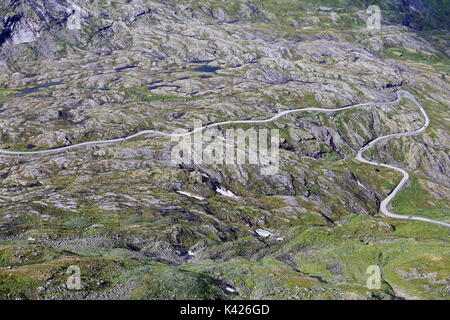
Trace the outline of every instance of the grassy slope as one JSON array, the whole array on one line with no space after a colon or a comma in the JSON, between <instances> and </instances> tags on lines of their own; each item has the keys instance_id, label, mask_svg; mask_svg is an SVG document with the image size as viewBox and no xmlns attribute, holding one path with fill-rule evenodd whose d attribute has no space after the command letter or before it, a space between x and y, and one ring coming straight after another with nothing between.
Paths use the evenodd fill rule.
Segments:
<instances>
[{"instance_id":1,"label":"grassy slope","mask_svg":"<svg viewBox=\"0 0 450 320\"><path fill-rule=\"evenodd\" d=\"M419 222L380 219L364 216L350 216L342 221L342 226L334 228L319 225L324 221L305 215L304 224L291 227L288 232L289 236L283 244L275 245L276 252L256 261L241 256L223 263L210 261L204 261L175 268L148 262L138 262L113 252L109 253L110 257L93 257L88 254L78 255L16 242L0 246L0 297L36 298L36 288L45 285L48 277L56 275L49 287L64 288L64 272L70 264L82 264L84 272L83 278L88 279L87 285L94 292L128 281L137 281L141 284L129 296L133 298L215 298L223 296L213 278L227 278L239 291L239 298L349 298L353 297L374 298L388 298L395 294L409 297L449 299L445 281L450 275L448 265L448 229ZM90 210L85 210L85 218L50 208L44 212L58 218L58 224L44 225L30 217L24 218L23 227L32 226L36 233L29 233L37 236L44 232L61 236L72 236L82 234L84 229L94 223L100 222L112 229L139 223L151 224L151 212L136 217L132 211L116 214L101 212L94 204ZM431 206L425 202L428 196L419 185L419 177L412 175L412 186L401 192L394 202L395 211L440 218L443 214L441 205ZM286 20L304 15L297 10L302 6L307 6L308 2L297 3L290 1L264 1L263 6L279 17L280 9ZM365 269L373 263L382 267L384 281L382 291L365 289ZM391 188L397 179L386 172L379 175L379 180L372 180L374 186L385 189ZM334 169L339 171L339 166L351 167L360 175L369 174L366 166L349 161L333 163ZM297 267L292 267L276 259L279 253L290 253ZM150 96L145 92L133 92L144 99L165 99L166 97ZM331 273L328 266L334 263L341 264L340 274ZM423 61L422 57L405 53L401 59ZM18 261L15 253L21 244L21 256L26 257L26 264ZM320 1L321 5L335 6L337 1ZM98 286L94 279L106 279L106 284ZM395 226L394 231L386 225L385 220ZM0 92L0 104L3 97L11 93ZM434 121L442 123L441 119L434 117ZM344 7L344 0L339 3Z\"/></svg>"}]
</instances>

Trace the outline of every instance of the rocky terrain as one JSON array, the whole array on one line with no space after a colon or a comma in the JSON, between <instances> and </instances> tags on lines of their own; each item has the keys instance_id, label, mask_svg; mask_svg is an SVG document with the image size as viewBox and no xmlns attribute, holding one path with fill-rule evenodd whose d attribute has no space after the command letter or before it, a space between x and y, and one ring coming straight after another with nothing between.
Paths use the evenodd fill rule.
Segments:
<instances>
[{"instance_id":1,"label":"rocky terrain","mask_svg":"<svg viewBox=\"0 0 450 320\"><path fill-rule=\"evenodd\" d=\"M418 129L424 121L415 105L406 99L396 105L356 109L327 114L310 112L289 115L274 122L254 127L281 130L280 169L277 175L264 176L252 165L179 165L171 162L172 140L167 137L148 135L117 144L85 147L46 155L0 156L0 299L450 299L450 249L448 228L421 222L385 218L379 211L380 203L402 179L396 171L358 163L354 158L360 148L380 135ZM393 212L450 222L449 137L449 4L445 1L374 1L232 0L228 1L66 0L7 0L0 3L0 149L15 151L47 150L94 140L119 138L147 129L172 132L180 128L192 129L195 119L205 124L234 119L265 119L279 111L305 107L335 108L359 103L394 100L396 89L408 90L421 102L432 121L425 134L384 141L369 151L367 157L403 168L411 174L409 185L393 200ZM367 5L380 5L383 15L381 32L367 32ZM382 270L382 289L366 288L366 268L377 264ZM82 289L72 290L66 286L68 266L80 266Z\"/></svg>"}]
</instances>

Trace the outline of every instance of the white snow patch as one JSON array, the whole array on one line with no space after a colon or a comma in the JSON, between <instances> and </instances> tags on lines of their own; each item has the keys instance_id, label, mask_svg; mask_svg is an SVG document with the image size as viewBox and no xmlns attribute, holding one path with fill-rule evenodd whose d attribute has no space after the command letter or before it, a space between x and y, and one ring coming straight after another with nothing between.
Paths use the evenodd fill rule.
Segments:
<instances>
[{"instance_id":1,"label":"white snow patch","mask_svg":"<svg viewBox=\"0 0 450 320\"><path fill-rule=\"evenodd\" d=\"M357 179L357 184L361 187L367 190L367 188L358 180Z\"/></svg>"},{"instance_id":2,"label":"white snow patch","mask_svg":"<svg viewBox=\"0 0 450 320\"><path fill-rule=\"evenodd\" d=\"M205 200L205 198L191 193L186 191L177 191L177 193L188 196L189 197L190 197L200 200Z\"/></svg>"},{"instance_id":3,"label":"white snow patch","mask_svg":"<svg viewBox=\"0 0 450 320\"><path fill-rule=\"evenodd\" d=\"M226 197L237 198L237 197L232 191L224 189L225 188L219 187L221 188L217 188L216 191L217 192Z\"/></svg>"},{"instance_id":4,"label":"white snow patch","mask_svg":"<svg viewBox=\"0 0 450 320\"><path fill-rule=\"evenodd\" d=\"M255 232L260 236L264 238L267 238L271 236L273 234L268 231L260 229L255 230Z\"/></svg>"},{"instance_id":5,"label":"white snow patch","mask_svg":"<svg viewBox=\"0 0 450 320\"><path fill-rule=\"evenodd\" d=\"M233 293L237 292L236 291L235 289L228 286L225 288L228 292Z\"/></svg>"},{"instance_id":6,"label":"white snow patch","mask_svg":"<svg viewBox=\"0 0 450 320\"><path fill-rule=\"evenodd\" d=\"M197 255L196 254L196 253L189 250L188 251L188 255L193 256Z\"/></svg>"},{"instance_id":7,"label":"white snow patch","mask_svg":"<svg viewBox=\"0 0 450 320\"><path fill-rule=\"evenodd\" d=\"M30 238L29 236L28 241L32 242L36 241L36 239L31 237Z\"/></svg>"}]
</instances>

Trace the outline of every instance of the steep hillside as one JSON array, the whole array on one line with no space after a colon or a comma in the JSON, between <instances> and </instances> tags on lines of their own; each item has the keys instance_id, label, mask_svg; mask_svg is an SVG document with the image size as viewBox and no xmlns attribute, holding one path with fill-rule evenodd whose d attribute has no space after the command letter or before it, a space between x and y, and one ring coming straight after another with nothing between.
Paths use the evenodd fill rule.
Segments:
<instances>
[{"instance_id":1,"label":"steep hillside","mask_svg":"<svg viewBox=\"0 0 450 320\"><path fill-rule=\"evenodd\" d=\"M0 298L50 299L54 298L219 299L412 299L416 298L449 299L449 228L416 221L390 219L380 214L380 203L402 179L397 171L360 163L354 159L359 149L378 136L419 129L425 120L416 105L405 99L395 105L372 106L333 113L304 112L290 114L270 123L256 124L255 129L278 129L280 134L280 168L276 175L263 175L256 165L180 164L171 162L172 138L150 134L114 144L85 146L65 152L15 156L0 154ZM391 211L449 222L449 76L449 1L344 1L238 0L126 1L10 0L0 3L0 149L6 151L36 151L54 149L96 140L120 138L148 129L166 132L193 128L195 121L207 124L236 119L267 119L284 110L309 107L334 108L369 102L394 100L398 89L409 90L424 107L432 122L422 135L387 140L367 152L367 158L406 169L412 177L402 192L393 200ZM379 4L383 16L379 33L367 31L367 5ZM382 289L367 289L366 268L378 264L383 273ZM72 265L80 266L83 281L81 290L68 290L66 269ZM250 128L247 124L221 126L220 130ZM272 233L266 238L258 230Z\"/></svg>"}]
</instances>

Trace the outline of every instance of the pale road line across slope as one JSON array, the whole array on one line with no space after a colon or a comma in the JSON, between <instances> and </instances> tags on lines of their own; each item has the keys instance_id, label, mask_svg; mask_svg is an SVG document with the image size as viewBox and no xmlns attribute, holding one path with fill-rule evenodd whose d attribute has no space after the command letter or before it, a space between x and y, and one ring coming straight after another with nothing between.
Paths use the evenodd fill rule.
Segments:
<instances>
[{"instance_id":1,"label":"pale road line across slope","mask_svg":"<svg viewBox=\"0 0 450 320\"><path fill-rule=\"evenodd\" d=\"M363 153L379 141L393 137L410 136L422 133L430 126L430 120L422 105L417 101L413 95L406 91L400 90L397 93L397 100L401 100L402 95L410 100L419 108L425 119L424 125L420 128L414 131L407 131L407 132L391 134L379 137L375 139L359 150L357 154L356 159L361 162L373 165L392 169L401 172L403 176L402 180L390 194L381 202L380 209L383 214L389 217L401 219L407 219L428 222L450 227L450 224L443 222L421 217L399 215L389 212L388 205L406 183L409 178L409 174L403 169L393 166L367 160L363 157Z\"/></svg>"},{"instance_id":2,"label":"pale road line across slope","mask_svg":"<svg viewBox=\"0 0 450 320\"><path fill-rule=\"evenodd\" d=\"M414 96L408 92L403 90L396 91L397 97L394 101L388 102L380 102L366 103L332 109L317 108L313 107L289 110L280 112L270 118L263 120L234 120L215 123L196 128L194 130L183 133L170 133L153 130L144 130L127 137L108 140L91 141L63 147L56 149L36 151L18 152L0 149L0 154L15 155L31 155L55 153L69 150L83 146L115 143L126 141L147 134L154 134L169 137L180 137L190 135L205 129L230 124L240 124L263 123L271 122L289 114L298 112L311 111L330 113L361 107L369 106L392 105L399 103L404 96L410 100L419 108L425 119L425 124L418 130L392 134L379 137L369 143L359 150L356 157L357 160L364 163L392 169L402 173L403 177L401 181L397 186L381 204L380 209L383 214L391 218L415 220L438 224L443 226L450 227L448 223L420 217L408 216L395 214L389 211L388 205L406 183L409 178L409 174L403 169L393 166L367 160L363 157L363 153L376 143L380 141L393 137L410 136L419 134L425 131L428 127L430 123L428 116L420 103L416 100Z\"/></svg>"}]
</instances>

